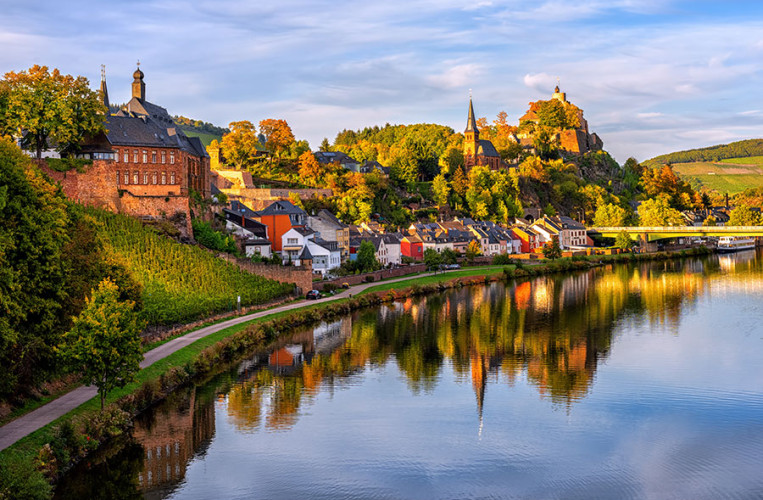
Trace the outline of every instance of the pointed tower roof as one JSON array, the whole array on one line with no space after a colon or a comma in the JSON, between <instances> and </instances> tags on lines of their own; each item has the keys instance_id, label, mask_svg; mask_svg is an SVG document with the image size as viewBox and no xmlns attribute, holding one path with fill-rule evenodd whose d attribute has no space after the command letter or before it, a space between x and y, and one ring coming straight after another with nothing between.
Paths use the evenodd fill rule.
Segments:
<instances>
[{"instance_id":1,"label":"pointed tower roof","mask_svg":"<svg viewBox=\"0 0 763 500\"><path fill-rule=\"evenodd\" d=\"M101 64L101 80L100 89L102 102L108 110L109 106L109 101L105 73L105 65Z\"/></svg>"},{"instance_id":2,"label":"pointed tower roof","mask_svg":"<svg viewBox=\"0 0 763 500\"><path fill-rule=\"evenodd\" d=\"M475 132L478 130L476 122L474 113L472 99L470 95L469 109L466 130L465 128L465 132Z\"/></svg>"}]
</instances>

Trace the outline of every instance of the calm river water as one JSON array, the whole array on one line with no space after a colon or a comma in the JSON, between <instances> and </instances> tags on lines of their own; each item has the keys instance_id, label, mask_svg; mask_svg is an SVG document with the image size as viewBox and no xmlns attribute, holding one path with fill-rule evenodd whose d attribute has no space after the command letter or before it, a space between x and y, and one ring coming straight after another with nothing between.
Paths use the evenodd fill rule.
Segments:
<instances>
[{"instance_id":1,"label":"calm river water","mask_svg":"<svg viewBox=\"0 0 763 500\"><path fill-rule=\"evenodd\" d=\"M669 499L763 498L763 255L750 251L730 256L602 268L584 273L462 289L359 312L338 321L295 333L200 386L183 391L138 421L132 439L103 452L71 473L58 489L59 498L288 499L419 499L436 498L621 499L632 498Z\"/></svg>"}]
</instances>

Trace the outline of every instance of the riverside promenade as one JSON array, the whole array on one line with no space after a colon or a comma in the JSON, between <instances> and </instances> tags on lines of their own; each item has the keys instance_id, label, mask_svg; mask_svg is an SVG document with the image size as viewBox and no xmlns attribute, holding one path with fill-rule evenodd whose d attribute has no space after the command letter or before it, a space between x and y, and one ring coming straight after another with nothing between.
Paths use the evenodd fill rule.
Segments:
<instances>
[{"instance_id":1,"label":"riverside promenade","mask_svg":"<svg viewBox=\"0 0 763 500\"><path fill-rule=\"evenodd\" d=\"M140 368L144 369L202 338L229 327L282 312L300 309L310 305L330 302L356 295L371 287L433 275L433 273L426 273L414 276L408 276L379 282L357 285L336 295L312 301L299 301L237 317L212 325L195 330L167 342L145 353ZM97 389L93 386L81 386L60 397L0 427L0 451L12 445L29 434L45 426L97 396ZM452 271L443 271L439 274L446 274Z\"/></svg>"}]
</instances>

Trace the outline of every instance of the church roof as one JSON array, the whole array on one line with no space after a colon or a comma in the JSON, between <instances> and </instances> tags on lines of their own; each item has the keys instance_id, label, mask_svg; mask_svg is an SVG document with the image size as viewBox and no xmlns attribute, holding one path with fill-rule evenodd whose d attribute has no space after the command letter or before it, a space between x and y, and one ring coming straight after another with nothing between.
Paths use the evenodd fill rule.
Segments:
<instances>
[{"instance_id":1,"label":"church roof","mask_svg":"<svg viewBox=\"0 0 763 500\"><path fill-rule=\"evenodd\" d=\"M500 156L490 140L480 140L477 155L481 155L487 157L500 157Z\"/></svg>"},{"instance_id":2,"label":"church roof","mask_svg":"<svg viewBox=\"0 0 763 500\"><path fill-rule=\"evenodd\" d=\"M475 118L472 100L470 97L468 117L465 132L474 132L478 131L478 130Z\"/></svg>"}]
</instances>

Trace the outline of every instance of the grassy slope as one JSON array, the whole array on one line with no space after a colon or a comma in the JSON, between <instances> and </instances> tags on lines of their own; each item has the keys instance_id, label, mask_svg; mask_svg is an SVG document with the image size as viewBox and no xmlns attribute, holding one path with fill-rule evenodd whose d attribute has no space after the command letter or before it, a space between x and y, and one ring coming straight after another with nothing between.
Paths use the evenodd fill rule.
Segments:
<instances>
[{"instance_id":1,"label":"grassy slope","mask_svg":"<svg viewBox=\"0 0 763 500\"><path fill-rule=\"evenodd\" d=\"M732 158L720 160L720 163L739 165L763 165L763 156L751 156L753 157L737 158Z\"/></svg>"},{"instance_id":2,"label":"grassy slope","mask_svg":"<svg viewBox=\"0 0 763 500\"><path fill-rule=\"evenodd\" d=\"M723 193L735 194L749 188L753 188L763 186L763 157L750 157L751 163L742 163L749 159L737 158L731 159L716 163L709 162L678 163L673 165L674 170L683 177L699 180L706 188ZM758 158L762 163L753 163Z\"/></svg>"},{"instance_id":3,"label":"grassy slope","mask_svg":"<svg viewBox=\"0 0 763 500\"><path fill-rule=\"evenodd\" d=\"M206 148L213 140L221 141L222 136L206 133L195 131L190 129L182 128L183 132L189 137L199 137Z\"/></svg>"}]
</instances>

